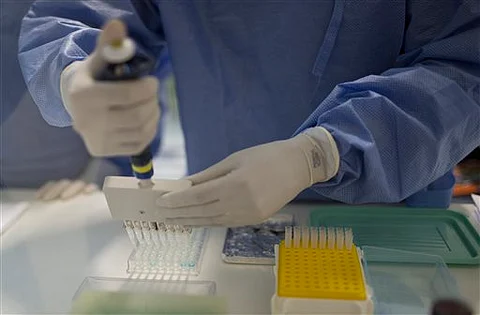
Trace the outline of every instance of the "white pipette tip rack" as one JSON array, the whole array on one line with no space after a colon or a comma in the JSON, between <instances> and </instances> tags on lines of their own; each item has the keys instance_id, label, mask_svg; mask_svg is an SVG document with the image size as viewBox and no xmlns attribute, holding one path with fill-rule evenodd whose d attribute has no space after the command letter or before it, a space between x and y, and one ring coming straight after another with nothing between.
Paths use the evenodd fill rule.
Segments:
<instances>
[{"instance_id":1,"label":"white pipette tip rack","mask_svg":"<svg viewBox=\"0 0 480 315\"><path fill-rule=\"evenodd\" d=\"M192 228L175 225L166 225L162 223L150 222L134 222L126 220L125 224L125 228L131 240L135 247L128 260L127 273L152 274L183 274L198 275L202 256L202 251L208 232L206 228Z\"/></svg>"},{"instance_id":2,"label":"white pipette tip rack","mask_svg":"<svg viewBox=\"0 0 480 315\"><path fill-rule=\"evenodd\" d=\"M128 260L127 272L143 274L199 274L203 249L208 235L208 230L204 228L194 228L175 225L165 225L162 221L161 212L156 204L156 200L164 193L185 190L192 186L189 180L153 180L151 186L139 186L137 178L112 176L106 178L103 189L113 219L123 220L124 227L134 248Z\"/></svg>"}]
</instances>

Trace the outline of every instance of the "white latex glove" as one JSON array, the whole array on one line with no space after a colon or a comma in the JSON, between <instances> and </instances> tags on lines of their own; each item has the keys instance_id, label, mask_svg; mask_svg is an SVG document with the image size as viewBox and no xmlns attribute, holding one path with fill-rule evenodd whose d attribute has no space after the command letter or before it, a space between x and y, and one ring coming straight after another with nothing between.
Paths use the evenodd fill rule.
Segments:
<instances>
[{"instance_id":1,"label":"white latex glove","mask_svg":"<svg viewBox=\"0 0 480 315\"><path fill-rule=\"evenodd\" d=\"M303 190L318 182L326 181L336 175L339 165L339 155L334 139L324 128L317 127L308 130L304 133L285 141L278 141L246 149L233 154L217 164L204 171L187 178L192 181L193 185L190 189L161 196L157 201L160 217L168 224L203 226L221 225L226 226L238 226L256 224L263 222L293 199Z\"/></svg>"},{"instance_id":2,"label":"white latex glove","mask_svg":"<svg viewBox=\"0 0 480 315\"><path fill-rule=\"evenodd\" d=\"M64 179L57 181L49 181L38 190L36 194L36 199L44 201L50 201L60 199L64 200L69 199L82 194L89 194L95 191L98 191L98 187L96 184L90 183L80 180L74 180Z\"/></svg>"},{"instance_id":3,"label":"white latex glove","mask_svg":"<svg viewBox=\"0 0 480 315\"><path fill-rule=\"evenodd\" d=\"M156 133L160 114L157 91L158 87L158 81L153 75L136 80L116 82L103 82L95 81L93 76L104 64L99 52L105 45L115 39L126 38L126 29L122 22L113 19L104 28L98 39L96 49L86 60L74 62L61 73L61 91L63 103L73 122L73 128L81 135L90 153L94 156L132 155L141 152L153 139Z\"/></svg>"}]
</instances>

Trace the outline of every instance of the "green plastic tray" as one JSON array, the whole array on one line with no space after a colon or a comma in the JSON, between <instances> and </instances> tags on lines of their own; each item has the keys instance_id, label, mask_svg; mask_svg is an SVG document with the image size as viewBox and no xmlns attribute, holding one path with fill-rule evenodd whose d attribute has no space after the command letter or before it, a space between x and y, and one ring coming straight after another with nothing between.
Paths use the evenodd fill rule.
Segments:
<instances>
[{"instance_id":1,"label":"green plastic tray","mask_svg":"<svg viewBox=\"0 0 480 315\"><path fill-rule=\"evenodd\" d=\"M352 227L354 235L354 243L358 246L371 246L431 254L441 256L446 264L465 265L480 265L480 236L465 216L457 212L448 210L392 207L338 206L328 206L311 211L310 216L310 226Z\"/></svg>"}]
</instances>

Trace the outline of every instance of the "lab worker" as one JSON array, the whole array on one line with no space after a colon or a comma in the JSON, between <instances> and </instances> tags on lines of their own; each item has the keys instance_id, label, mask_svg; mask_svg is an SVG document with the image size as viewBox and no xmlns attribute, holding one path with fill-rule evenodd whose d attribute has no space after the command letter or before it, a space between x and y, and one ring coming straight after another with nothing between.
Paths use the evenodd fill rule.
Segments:
<instances>
[{"instance_id":1,"label":"lab worker","mask_svg":"<svg viewBox=\"0 0 480 315\"><path fill-rule=\"evenodd\" d=\"M480 144L480 40L480 8L477 0L402 1L169 1L150 0L146 1L36 1L23 21L19 52L24 75L35 100L48 123L55 126L73 126L83 138L89 151L96 156L137 153L153 138L156 119L161 115L155 98L158 81L153 75L127 82L96 82L92 76L103 63L97 51L110 42L130 36L138 43L140 53L158 56L167 46L171 53L173 70L176 77L181 119L185 137L188 169L193 186L187 190L158 197L157 204L168 223L195 225L243 225L263 221L293 199L328 199L352 204L405 202L413 206L448 206L453 184L452 167Z\"/></svg>"},{"instance_id":2,"label":"lab worker","mask_svg":"<svg viewBox=\"0 0 480 315\"><path fill-rule=\"evenodd\" d=\"M81 137L70 128L58 128L48 125L41 116L25 85L18 60L18 39L22 19L33 1L20 1L1 3L1 29L1 82L2 88L0 110L1 143L0 154L0 187L5 188L41 188L36 195L41 199L50 200L62 197L71 197L87 189L87 184L81 181L75 181L84 171L88 165L90 157Z\"/></svg>"},{"instance_id":3,"label":"lab worker","mask_svg":"<svg viewBox=\"0 0 480 315\"><path fill-rule=\"evenodd\" d=\"M38 108L27 89L18 60L18 41L22 19L28 11L33 1L7 1L0 4L1 18L0 22L1 54L1 65L0 142L0 189L19 188L35 189L37 198L44 201L60 199L67 199L94 191L101 185L106 175L122 174L121 168L116 164L105 159L93 159L85 146L83 139L70 127L60 128L51 126L45 122ZM123 157L124 162L128 164L128 158Z\"/></svg>"}]
</instances>

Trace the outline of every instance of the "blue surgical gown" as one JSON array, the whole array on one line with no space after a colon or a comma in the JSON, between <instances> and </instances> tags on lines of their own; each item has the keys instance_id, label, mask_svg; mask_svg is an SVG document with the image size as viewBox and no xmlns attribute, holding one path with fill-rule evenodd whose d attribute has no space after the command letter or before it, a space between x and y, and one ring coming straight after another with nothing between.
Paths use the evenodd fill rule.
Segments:
<instances>
[{"instance_id":1,"label":"blue surgical gown","mask_svg":"<svg viewBox=\"0 0 480 315\"><path fill-rule=\"evenodd\" d=\"M0 29L1 49L0 80L1 84L0 101L0 187L20 187L37 188L47 181L65 178L74 178L80 175L88 165L90 157L80 137L70 128L58 128L48 125L40 114L39 110L29 94L23 78L17 56L17 48L20 29L22 19L27 12L33 1L8 1L0 3Z\"/></svg>"},{"instance_id":2,"label":"blue surgical gown","mask_svg":"<svg viewBox=\"0 0 480 315\"><path fill-rule=\"evenodd\" d=\"M339 173L328 182L317 184L303 194L311 198L326 198L348 203L391 202L414 200L417 205L448 205L452 183L451 170L455 164L480 144L480 52L480 6L478 0L449 0L427 1L410 0L328 1L129 1L113 0L109 1L37 1L24 19L19 54L27 83L46 120L55 126L68 126L72 121L61 102L59 84L61 71L71 62L84 59L93 50L100 27L110 18L122 18L128 25L129 33L145 51L157 57L168 46L176 79L182 125L184 130L189 174L203 170L234 152L255 145L289 137L310 127L322 126L331 132L338 145L341 160Z\"/></svg>"}]
</instances>

